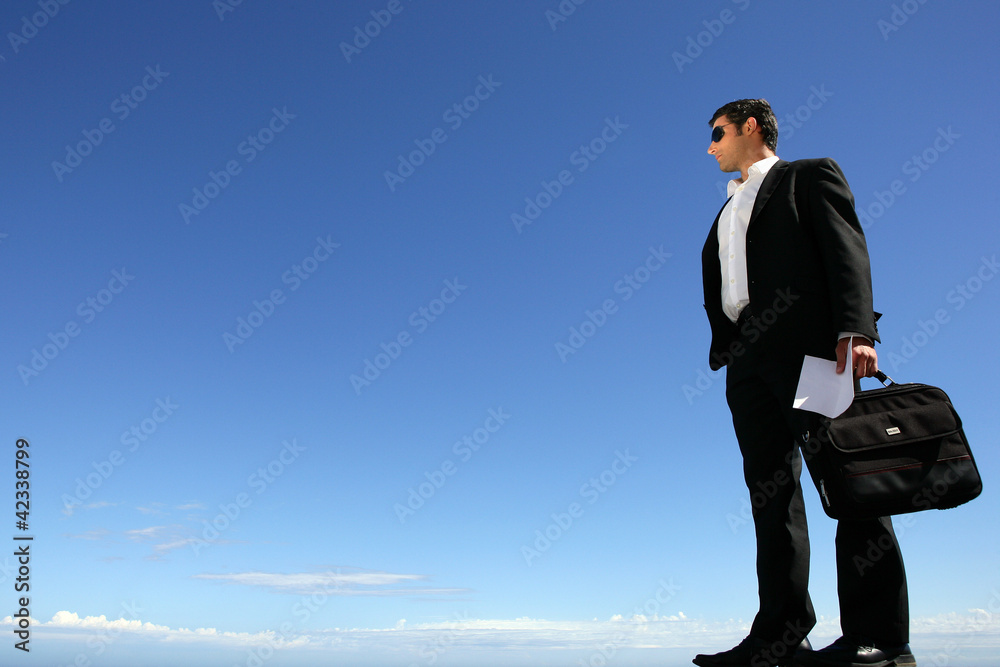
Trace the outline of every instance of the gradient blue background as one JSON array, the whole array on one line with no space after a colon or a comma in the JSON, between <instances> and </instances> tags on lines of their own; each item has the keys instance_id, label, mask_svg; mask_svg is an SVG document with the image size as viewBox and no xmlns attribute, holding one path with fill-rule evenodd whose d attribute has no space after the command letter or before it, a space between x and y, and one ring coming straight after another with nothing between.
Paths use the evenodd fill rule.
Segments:
<instances>
[{"instance_id":1,"label":"gradient blue background","mask_svg":"<svg viewBox=\"0 0 1000 667\"><path fill-rule=\"evenodd\" d=\"M707 154L711 112L733 98L765 97L782 122L777 154L787 160L830 155L840 163L865 213L881 333L880 364L893 378L943 385L959 409L986 483L982 498L960 509L896 520L908 572L917 657L957 654L965 665L1000 656L1000 588L995 410L1000 284L996 277L998 195L992 169L998 147L997 6L982 2L585 2L552 28L559 2L399 2L402 9L349 63L342 49L386 2L245 2L221 14L213 2L70 2L25 41L12 40L41 5L19 0L0 9L4 200L0 261L4 288L0 375L5 451L21 436L31 441L32 615L37 621L31 657L3 645L4 663L63 664L82 653L96 664L244 664L258 634L290 622L307 647L281 649L267 664L431 664L579 664L622 624L629 633L610 664L686 664L696 650L725 648L741 638L756 608L753 534L721 373L709 373L699 254L728 179ZM809 486L814 598L826 638L838 635L832 523ZM232 159L241 169L188 225L179 209ZM121 605L135 603L147 628L122 633L98 655L99 622L84 617L127 618ZM388 187L385 175L439 127L447 137L404 182ZM511 219L566 169L574 178L536 220L518 230ZM57 177L53 165L107 117L115 126L72 172ZM232 352L223 338L278 288L286 299ZM617 308L577 352L562 359L556 348L609 298ZM359 392L350 380L404 331L412 342ZM270 123L275 108L295 116L250 163L238 146ZM340 245L295 291L282 277L313 253L319 237ZM134 277L91 322L78 307L123 270ZM645 263L652 247L672 256L628 299L615 285ZM509 417L470 458L452 447L500 409ZM124 119L111 105L142 82L148 67L168 73ZM294 606L317 589L317 574L340 571L331 598L303 620ZM599 136L609 119L625 128L583 172L573 154ZM423 331L409 318L439 297L450 279L466 287ZM20 371L71 321L80 328L36 376ZM403 522L396 509L449 462L453 473ZM458 128L444 114L476 91L482 77L498 84ZM599 493L587 483L611 468L618 451L636 459ZM118 450L120 464L88 494L77 489ZM0 605L14 613L13 556L6 557ZM144 421L157 429L132 452L121 436ZM476 625L517 628L486 642L467 630ZM534 559L523 554L547 528L558 537ZM677 588L647 609L647 627L632 618L663 586ZM574 502L582 510L566 530L549 528ZM181 627L241 635L177 639ZM13 461L0 488L13 510ZM929 337L920 326L941 312L945 321ZM265 483L251 476L269 464L281 473ZM157 399L179 406L158 424ZM912 159L925 153L935 161L915 171ZM566 633L539 620L582 627ZM697 55L679 68L674 53ZM979 291L958 299L959 284Z\"/></svg>"}]
</instances>

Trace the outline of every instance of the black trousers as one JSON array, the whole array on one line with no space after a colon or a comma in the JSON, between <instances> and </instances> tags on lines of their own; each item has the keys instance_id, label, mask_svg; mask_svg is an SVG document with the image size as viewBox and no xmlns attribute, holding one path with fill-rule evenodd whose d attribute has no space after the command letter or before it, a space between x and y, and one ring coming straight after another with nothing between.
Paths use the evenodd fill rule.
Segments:
<instances>
[{"instance_id":1,"label":"black trousers","mask_svg":"<svg viewBox=\"0 0 1000 667\"><path fill-rule=\"evenodd\" d=\"M819 415L791 408L801 368L802 355L779 355L762 351L747 343L747 350L732 361L727 368L727 396L744 465L744 476L750 495L757 541L757 569L760 605L750 635L769 641L799 641L815 624L815 614L808 591L810 546L800 477L803 467L799 448L810 435L818 433ZM842 632L870 643L900 644L908 642L909 622L907 587L902 558L889 517L876 520L838 522L835 544Z\"/></svg>"}]
</instances>

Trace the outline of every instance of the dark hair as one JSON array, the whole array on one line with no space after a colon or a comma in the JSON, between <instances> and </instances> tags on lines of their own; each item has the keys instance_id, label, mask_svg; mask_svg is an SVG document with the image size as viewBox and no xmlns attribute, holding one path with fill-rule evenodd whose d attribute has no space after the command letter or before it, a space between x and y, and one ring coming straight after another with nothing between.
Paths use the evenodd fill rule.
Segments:
<instances>
[{"instance_id":1,"label":"dark hair","mask_svg":"<svg viewBox=\"0 0 1000 667\"><path fill-rule=\"evenodd\" d=\"M720 116L726 116L728 120L736 125L736 135L742 134L742 125L751 117L755 118L760 129L765 145L773 151L776 149L778 134L777 121L768 102L763 99L741 99L729 103L719 108L714 114L709 122L710 127Z\"/></svg>"}]
</instances>

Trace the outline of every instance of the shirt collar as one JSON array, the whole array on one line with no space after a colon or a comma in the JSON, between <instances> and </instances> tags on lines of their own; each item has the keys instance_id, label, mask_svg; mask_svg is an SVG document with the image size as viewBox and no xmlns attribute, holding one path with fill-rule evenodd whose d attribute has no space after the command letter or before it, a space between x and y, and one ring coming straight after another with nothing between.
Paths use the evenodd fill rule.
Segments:
<instances>
[{"instance_id":1,"label":"shirt collar","mask_svg":"<svg viewBox=\"0 0 1000 667\"><path fill-rule=\"evenodd\" d=\"M758 177L763 178L769 171L778 160L779 162L779 157L775 155L756 162L749 167L747 181ZM727 189L728 197L732 197L736 190L742 183L735 179L729 181Z\"/></svg>"}]
</instances>

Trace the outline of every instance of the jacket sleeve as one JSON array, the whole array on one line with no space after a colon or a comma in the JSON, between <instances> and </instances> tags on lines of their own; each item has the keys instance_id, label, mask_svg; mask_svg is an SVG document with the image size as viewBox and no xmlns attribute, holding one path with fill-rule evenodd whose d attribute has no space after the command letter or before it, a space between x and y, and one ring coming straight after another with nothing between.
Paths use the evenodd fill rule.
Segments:
<instances>
[{"instance_id":1,"label":"jacket sleeve","mask_svg":"<svg viewBox=\"0 0 1000 667\"><path fill-rule=\"evenodd\" d=\"M857 332L879 342L874 313L870 265L866 241L854 207L854 199L842 170L834 160L827 158L818 161L812 172L809 203L810 214L828 281L830 292L829 296L836 330Z\"/></svg>"}]
</instances>

